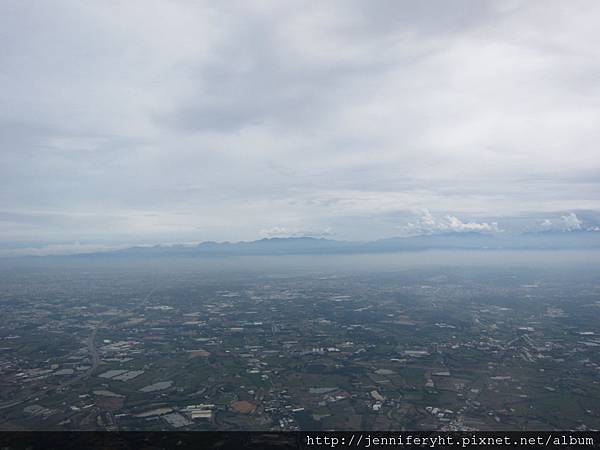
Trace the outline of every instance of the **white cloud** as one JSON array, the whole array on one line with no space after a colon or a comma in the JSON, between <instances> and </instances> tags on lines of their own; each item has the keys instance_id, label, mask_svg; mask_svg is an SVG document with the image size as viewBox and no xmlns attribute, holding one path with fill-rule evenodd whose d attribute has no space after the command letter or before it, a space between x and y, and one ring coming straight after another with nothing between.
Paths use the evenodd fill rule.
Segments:
<instances>
[{"instance_id":1,"label":"white cloud","mask_svg":"<svg viewBox=\"0 0 600 450\"><path fill-rule=\"evenodd\" d=\"M78 242L73 243L53 244L32 247L10 248L0 248L0 257L33 256L64 255L87 253L106 252L129 247L126 245L113 245L91 244L81 244Z\"/></svg>"},{"instance_id":2,"label":"white cloud","mask_svg":"<svg viewBox=\"0 0 600 450\"><path fill-rule=\"evenodd\" d=\"M322 230L307 230L291 229L284 227L275 226L270 228L261 230L260 233L261 236L266 238L283 237L317 237L321 238L325 237L329 237L333 235L331 228L326 228Z\"/></svg>"},{"instance_id":3,"label":"white cloud","mask_svg":"<svg viewBox=\"0 0 600 450\"><path fill-rule=\"evenodd\" d=\"M488 233L501 232L497 222L464 222L455 216L447 215L441 218L434 217L428 210L424 210L416 222L410 222L401 228L404 234L409 235L435 234L438 233L454 233L475 232Z\"/></svg>"},{"instance_id":4,"label":"white cloud","mask_svg":"<svg viewBox=\"0 0 600 450\"><path fill-rule=\"evenodd\" d=\"M543 230L548 231L575 231L582 230L583 221L578 218L576 214L571 212L571 213L562 216L558 219L546 219L542 221L540 225Z\"/></svg>"}]
</instances>

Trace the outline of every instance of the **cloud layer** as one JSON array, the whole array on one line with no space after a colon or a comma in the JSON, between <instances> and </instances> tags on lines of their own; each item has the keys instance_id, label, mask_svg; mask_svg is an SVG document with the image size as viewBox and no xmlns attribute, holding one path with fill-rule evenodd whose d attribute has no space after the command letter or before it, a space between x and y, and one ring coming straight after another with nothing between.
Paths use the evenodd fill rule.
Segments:
<instances>
[{"instance_id":1,"label":"cloud layer","mask_svg":"<svg viewBox=\"0 0 600 450\"><path fill-rule=\"evenodd\" d=\"M369 239L394 235L400 222L425 231L497 231L490 217L504 226L503 218L552 216L561 211L600 211L600 127L600 3L592 1L489 1L379 2L375 5L357 1L307 2L246 1L220 2L157 1L100 2L11 0L0 3L0 233L1 242L133 242L252 239L270 235L273 226L291 235L304 230L329 230L338 239ZM439 219L414 221L412 211L426 209Z\"/></svg>"}]
</instances>

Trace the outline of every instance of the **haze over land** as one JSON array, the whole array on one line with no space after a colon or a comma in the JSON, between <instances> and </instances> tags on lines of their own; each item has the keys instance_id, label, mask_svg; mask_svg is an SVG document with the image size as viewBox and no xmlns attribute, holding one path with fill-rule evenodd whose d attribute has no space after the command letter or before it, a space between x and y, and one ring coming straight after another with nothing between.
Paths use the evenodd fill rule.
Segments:
<instances>
[{"instance_id":1,"label":"haze over land","mask_svg":"<svg viewBox=\"0 0 600 450\"><path fill-rule=\"evenodd\" d=\"M351 255L263 255L202 258L123 258L65 257L0 259L0 364L3 382L0 388L0 427L4 430L187 430L191 431L396 430L474 431L479 430L596 430L600 413L600 352L600 288L597 271L600 261L599 251L461 251L454 250Z\"/></svg>"},{"instance_id":2,"label":"haze over land","mask_svg":"<svg viewBox=\"0 0 600 450\"><path fill-rule=\"evenodd\" d=\"M263 238L311 236L346 241L371 241L383 238L468 232L500 237L532 232L596 233L600 224L599 82L600 78L600 5L596 2L467 1L393 2L311 2L83 2L57 0L52 2L8 1L0 4L0 180L0 255L76 253L163 243L196 243L206 241L252 241Z\"/></svg>"}]
</instances>

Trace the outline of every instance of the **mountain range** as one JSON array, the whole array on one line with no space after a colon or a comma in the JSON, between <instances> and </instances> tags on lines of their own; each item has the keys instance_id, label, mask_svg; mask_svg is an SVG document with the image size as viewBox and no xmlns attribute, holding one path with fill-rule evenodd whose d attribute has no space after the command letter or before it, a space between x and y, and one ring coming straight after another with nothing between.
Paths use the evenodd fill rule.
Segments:
<instances>
[{"instance_id":1,"label":"mountain range","mask_svg":"<svg viewBox=\"0 0 600 450\"><path fill-rule=\"evenodd\" d=\"M600 249L600 232L586 231L548 231L517 234L497 234L474 232L431 234L407 237L397 237L363 242L347 241L310 237L280 237L268 238L252 241L230 242L203 242L197 245L168 245L140 246L104 252L84 254L87 256L141 257L160 256L220 256L310 254L346 254L377 253L439 249L473 250L530 249Z\"/></svg>"}]
</instances>

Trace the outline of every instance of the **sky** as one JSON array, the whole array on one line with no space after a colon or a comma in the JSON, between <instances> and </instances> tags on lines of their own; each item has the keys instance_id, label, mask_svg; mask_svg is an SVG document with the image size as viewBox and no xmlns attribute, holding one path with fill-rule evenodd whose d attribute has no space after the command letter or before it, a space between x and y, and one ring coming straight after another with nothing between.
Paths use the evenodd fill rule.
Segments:
<instances>
[{"instance_id":1,"label":"sky","mask_svg":"<svg viewBox=\"0 0 600 450\"><path fill-rule=\"evenodd\" d=\"M252 240L265 237L306 235L355 240L444 231L506 232L540 230L595 230L600 223L600 2L594 1L340 1L118 1L8 0L0 2L0 249L32 249L39 253L142 243Z\"/></svg>"}]
</instances>

